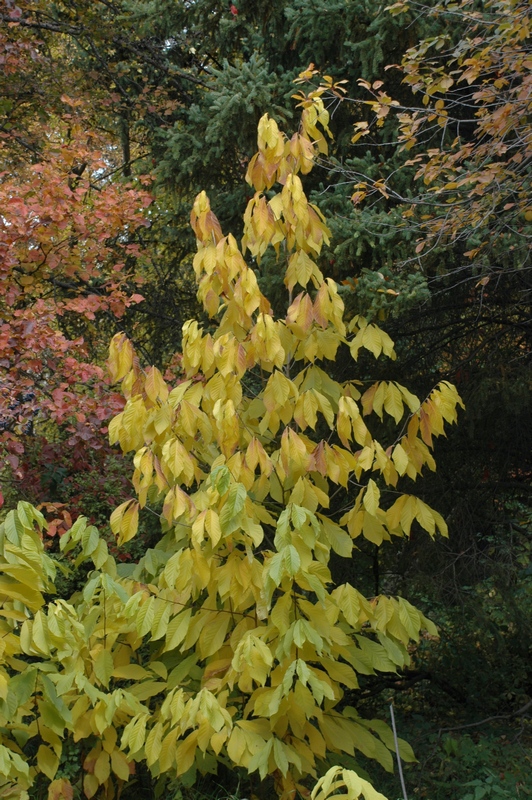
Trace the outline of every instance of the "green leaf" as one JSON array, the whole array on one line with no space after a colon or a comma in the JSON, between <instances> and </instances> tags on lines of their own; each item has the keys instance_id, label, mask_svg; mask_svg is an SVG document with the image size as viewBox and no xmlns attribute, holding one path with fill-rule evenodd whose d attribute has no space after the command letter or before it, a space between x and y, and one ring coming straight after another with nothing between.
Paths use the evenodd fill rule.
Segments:
<instances>
[{"instance_id":1,"label":"green leaf","mask_svg":"<svg viewBox=\"0 0 532 800\"><path fill-rule=\"evenodd\" d=\"M325 537L334 551L339 555L346 558L351 557L353 548L353 541L347 532L327 517L321 514L318 514Z\"/></svg>"},{"instance_id":2,"label":"green leaf","mask_svg":"<svg viewBox=\"0 0 532 800\"><path fill-rule=\"evenodd\" d=\"M45 725L61 737L65 727L65 721L54 704L47 700L38 700L37 703L40 716Z\"/></svg>"},{"instance_id":3,"label":"green leaf","mask_svg":"<svg viewBox=\"0 0 532 800\"><path fill-rule=\"evenodd\" d=\"M289 765L284 746L280 740L274 737L273 742L273 757L276 764L279 769L285 777L289 769Z\"/></svg>"},{"instance_id":4,"label":"green leaf","mask_svg":"<svg viewBox=\"0 0 532 800\"><path fill-rule=\"evenodd\" d=\"M268 767L268 763L273 747L274 740L273 738L265 742L263 747L262 747L253 755L248 764L247 769L250 774L258 769L261 779L265 778L269 771Z\"/></svg>"},{"instance_id":5,"label":"green leaf","mask_svg":"<svg viewBox=\"0 0 532 800\"><path fill-rule=\"evenodd\" d=\"M224 495L227 491L231 482L231 474L228 468L224 465L220 465L212 469L210 479L212 484L216 489L220 496Z\"/></svg>"},{"instance_id":6,"label":"green leaf","mask_svg":"<svg viewBox=\"0 0 532 800\"><path fill-rule=\"evenodd\" d=\"M280 555L282 555L282 562L285 569L289 576L295 577L301 566L301 559L297 550L292 544L287 547L283 548Z\"/></svg>"},{"instance_id":7,"label":"green leaf","mask_svg":"<svg viewBox=\"0 0 532 800\"><path fill-rule=\"evenodd\" d=\"M36 684L37 670L30 667L23 672L11 678L9 685L10 686L10 690L14 692L20 706L24 705L34 693Z\"/></svg>"},{"instance_id":8,"label":"green leaf","mask_svg":"<svg viewBox=\"0 0 532 800\"><path fill-rule=\"evenodd\" d=\"M228 496L224 504L220 514L220 526L223 534L228 535L238 529L240 523L239 519L240 515L243 510L247 496L247 491L244 485L240 483L233 483L229 490Z\"/></svg>"},{"instance_id":9,"label":"green leaf","mask_svg":"<svg viewBox=\"0 0 532 800\"><path fill-rule=\"evenodd\" d=\"M98 545L99 539L99 534L97 528L93 526L86 527L81 536L81 542L83 551L88 557L94 552Z\"/></svg>"}]
</instances>

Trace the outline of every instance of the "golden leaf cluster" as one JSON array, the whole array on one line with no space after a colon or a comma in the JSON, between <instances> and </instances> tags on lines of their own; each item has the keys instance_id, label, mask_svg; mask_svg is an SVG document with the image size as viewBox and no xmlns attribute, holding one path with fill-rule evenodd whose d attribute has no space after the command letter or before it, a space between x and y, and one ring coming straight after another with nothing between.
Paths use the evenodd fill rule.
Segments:
<instances>
[{"instance_id":1,"label":"golden leaf cluster","mask_svg":"<svg viewBox=\"0 0 532 800\"><path fill-rule=\"evenodd\" d=\"M320 251L329 234L321 213L306 200L300 177L324 145L316 126L327 132L327 114L319 96L304 99L301 138L288 141L272 120L264 116L259 126L259 153L247 173L257 192L246 210L243 247L257 260L269 245L284 252L289 300L285 316L276 318L234 237L224 236L203 192L195 202L191 219L199 245L194 263L201 301L216 324L206 329L194 320L183 325L182 378L172 388L155 367L143 370L130 342L120 333L110 345L109 368L114 379L121 382L127 405L109 426L111 441L134 453L133 483L137 496L116 508L109 523L120 544L135 538L145 508L161 515L161 539L129 573L117 564L97 530L81 517L61 539L61 549L79 564L89 560L94 566L82 591L70 600L45 601L52 592L56 563L43 552L41 516L25 502L0 527L0 626L1 768L6 780L27 788L38 771L54 781L65 738L92 743L84 761L84 794L90 799L103 787L108 798L127 781L136 761L144 761L155 777L211 769L219 758L262 777L273 775L279 795L286 800L310 778L319 778L317 763L331 753L364 754L391 770L394 745L390 729L379 720L364 720L345 700L345 691L358 689L358 675L397 671L410 663L409 644L426 632L436 636L435 625L403 598L366 597L348 583L334 586L329 565L331 553L352 559L359 536L379 545L392 536L408 536L415 523L431 534L447 532L442 517L414 495L395 491L400 477L412 481L434 465L432 443L455 418L460 400L453 386L442 382L423 402L396 382L339 382L330 375L338 356L356 361L362 348L377 358L395 356L388 334L362 317L347 320L339 288L318 266ZM333 771L322 777L313 794L319 800L341 786L349 799L382 797L354 773ZM34 763L24 762L20 742L39 736L42 741ZM387 419L395 432L386 443L373 438L370 427ZM270 200L261 192L276 181L283 186ZM401 757L413 760L412 750L402 741ZM69 788L55 781L55 796Z\"/></svg>"}]
</instances>

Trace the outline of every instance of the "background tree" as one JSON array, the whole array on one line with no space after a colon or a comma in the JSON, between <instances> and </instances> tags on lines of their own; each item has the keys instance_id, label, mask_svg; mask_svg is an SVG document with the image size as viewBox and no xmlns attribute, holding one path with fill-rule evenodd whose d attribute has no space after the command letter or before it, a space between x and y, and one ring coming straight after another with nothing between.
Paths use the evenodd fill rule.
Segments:
<instances>
[{"instance_id":1,"label":"background tree","mask_svg":"<svg viewBox=\"0 0 532 800\"><path fill-rule=\"evenodd\" d=\"M400 68L405 83L413 89L416 102L407 102L387 82L361 83L369 94L356 104L364 117L354 126L354 146L362 155L355 170L342 169L342 179L352 178L356 208L362 208L361 218L377 242L390 236L390 227L410 248L399 252L391 274L386 267L355 281L358 296L370 284L377 292L372 303L375 314L389 313L385 328L397 339L402 364L408 364L414 382L452 377L458 384L468 409L466 424L453 434L441 461L449 467L425 484L425 500L438 493L450 519L451 535L448 543L409 542L401 559L379 565L393 586L407 585L425 597L430 584L447 643L441 654L446 666L431 657L417 675L444 690L459 709L478 707L476 720L489 702L493 713L510 713L525 706L531 687L526 654L530 646L530 587L528 570L530 546L530 292L528 199L530 130L529 115L530 8L525 4L487 3L481 9L467 2L449 9L441 5L397 4L391 9L407 22L417 12L438 22L439 32L407 51ZM413 313L390 309L387 288L395 289L395 272L414 270L430 294ZM403 162L368 169L369 152L382 141L398 140ZM458 631L464 615L471 620L469 630L479 633L476 653ZM457 464L456 451L464 455Z\"/></svg>"},{"instance_id":2,"label":"background tree","mask_svg":"<svg viewBox=\"0 0 532 800\"><path fill-rule=\"evenodd\" d=\"M366 141L378 142L379 128L390 138L390 119L397 121L398 142L406 160L400 172L391 175L385 168L369 180L353 175L357 182L353 200L370 204L365 220L371 217L371 204L378 199L393 209L399 230L416 242L408 260L397 263L395 269L418 269L433 297L412 316L402 314L388 329L404 336L409 369L440 377L454 376L467 400L474 398L477 411L470 411L470 423L458 436L460 450L469 453L453 484L438 489L451 492L458 550L475 551L473 579L483 573L479 551L490 538L504 504L528 503L530 487L530 409L528 387L530 379L530 221L528 191L530 180L529 5L491 1L480 10L467 1L447 11L441 6L395 4L391 11L402 16L418 12L443 18L438 35L423 41L407 51L400 68L405 82L422 101L418 107L395 100L381 83L361 83L374 96L364 102L374 115L355 125L355 146L363 148ZM376 237L383 229L376 213L373 228ZM403 171L412 181L405 192Z\"/></svg>"},{"instance_id":3,"label":"background tree","mask_svg":"<svg viewBox=\"0 0 532 800\"><path fill-rule=\"evenodd\" d=\"M120 398L109 389L102 367L105 337L119 330L137 331L140 349L147 341L141 322L130 313L141 303L145 304L139 320L157 311L162 331L177 318L165 312L164 296L173 295L170 309L180 307L182 315L191 291L167 265L164 225L169 212L162 212L144 186L151 181L140 175L132 182L130 161L142 155L140 140L129 143L127 159L121 146L120 107L111 114L106 109L111 101L79 66L69 34L96 33L97 18L88 13L84 23L55 19L55 8L35 6L24 8L5 2L0 46L5 64L1 92L2 213L0 234L2 287L0 356L3 375L0 403L1 442L12 474L3 477L35 501L66 499L53 488L83 471L97 468L94 453L99 449L104 460L109 454L100 429L120 406ZM141 296L139 289L151 279L154 287ZM42 481L30 480L40 474Z\"/></svg>"}]
</instances>

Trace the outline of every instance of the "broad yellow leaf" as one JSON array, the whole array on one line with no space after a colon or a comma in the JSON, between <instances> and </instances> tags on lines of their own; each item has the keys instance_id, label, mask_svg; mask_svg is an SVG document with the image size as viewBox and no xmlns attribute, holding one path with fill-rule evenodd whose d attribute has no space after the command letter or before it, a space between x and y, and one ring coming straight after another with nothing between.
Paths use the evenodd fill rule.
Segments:
<instances>
[{"instance_id":1,"label":"broad yellow leaf","mask_svg":"<svg viewBox=\"0 0 532 800\"><path fill-rule=\"evenodd\" d=\"M48 800L73 800L74 794L74 790L72 785L68 779L64 778L56 779L51 782L48 788Z\"/></svg>"},{"instance_id":2,"label":"broad yellow leaf","mask_svg":"<svg viewBox=\"0 0 532 800\"><path fill-rule=\"evenodd\" d=\"M325 538L332 548L338 555L348 558L352 555L353 543L351 538L348 533L337 524L322 514L318 514Z\"/></svg>"},{"instance_id":3,"label":"broad yellow leaf","mask_svg":"<svg viewBox=\"0 0 532 800\"><path fill-rule=\"evenodd\" d=\"M261 779L265 778L269 771L269 761L271 752L272 752L274 740L271 738L265 742L263 747L253 755L248 764L247 768L250 773L258 769Z\"/></svg>"},{"instance_id":4,"label":"broad yellow leaf","mask_svg":"<svg viewBox=\"0 0 532 800\"><path fill-rule=\"evenodd\" d=\"M129 371L133 365L134 352L130 341L122 332L113 337L109 350L109 357L107 365L111 378L114 383L122 379Z\"/></svg>"},{"instance_id":5,"label":"broad yellow leaf","mask_svg":"<svg viewBox=\"0 0 532 800\"><path fill-rule=\"evenodd\" d=\"M369 514L375 517L379 508L380 496L380 492L373 479L370 479L366 488L363 499L363 504Z\"/></svg>"},{"instance_id":6,"label":"broad yellow leaf","mask_svg":"<svg viewBox=\"0 0 532 800\"><path fill-rule=\"evenodd\" d=\"M98 681L106 687L108 687L110 678L113 673L114 668L112 655L109 650L101 646L95 655L93 665L94 673Z\"/></svg>"},{"instance_id":7,"label":"broad yellow leaf","mask_svg":"<svg viewBox=\"0 0 532 800\"><path fill-rule=\"evenodd\" d=\"M130 773L129 763L125 755L119 750L114 749L110 755L112 772L122 780L126 781L129 779Z\"/></svg>"},{"instance_id":8,"label":"broad yellow leaf","mask_svg":"<svg viewBox=\"0 0 532 800\"><path fill-rule=\"evenodd\" d=\"M59 764L59 758L53 750L45 745L40 744L37 753L37 765L40 771L44 773L50 780L53 780L57 771Z\"/></svg>"},{"instance_id":9,"label":"broad yellow leaf","mask_svg":"<svg viewBox=\"0 0 532 800\"><path fill-rule=\"evenodd\" d=\"M195 759L195 755L197 747L198 731L193 731L178 746L175 755L175 759L177 767L177 776L181 775L188 771L193 764Z\"/></svg>"},{"instance_id":10,"label":"broad yellow leaf","mask_svg":"<svg viewBox=\"0 0 532 800\"><path fill-rule=\"evenodd\" d=\"M219 613L214 615L210 622L204 625L198 640L198 652L201 658L206 658L215 654L223 646L231 618L229 611Z\"/></svg>"},{"instance_id":11,"label":"broad yellow leaf","mask_svg":"<svg viewBox=\"0 0 532 800\"><path fill-rule=\"evenodd\" d=\"M104 784L109 777L111 768L109 754L102 750L98 756L94 765L94 774L98 780L99 784Z\"/></svg>"},{"instance_id":12,"label":"broad yellow leaf","mask_svg":"<svg viewBox=\"0 0 532 800\"><path fill-rule=\"evenodd\" d=\"M153 766L160 756L163 731L163 725L159 722L157 722L150 731L146 739L145 746L146 761L149 767Z\"/></svg>"}]
</instances>

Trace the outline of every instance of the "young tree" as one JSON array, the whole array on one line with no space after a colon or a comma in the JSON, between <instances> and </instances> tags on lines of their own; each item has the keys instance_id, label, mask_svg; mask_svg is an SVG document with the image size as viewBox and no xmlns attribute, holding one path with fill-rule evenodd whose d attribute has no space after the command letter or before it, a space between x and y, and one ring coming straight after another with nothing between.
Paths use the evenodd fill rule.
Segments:
<instances>
[{"instance_id":1,"label":"young tree","mask_svg":"<svg viewBox=\"0 0 532 800\"><path fill-rule=\"evenodd\" d=\"M132 568L118 566L97 530L80 517L61 540L61 548L95 564L81 593L47 602L58 564L42 550L43 517L25 502L1 526L3 663L1 668L2 766L6 793L15 782L23 793L40 772L51 780L49 797L71 797L72 786L58 771L65 738L83 743L83 790L86 797L114 797L142 761L162 785L170 776L215 769L217 761L273 781L282 800L308 793L308 780L322 775L334 754L362 754L392 770L393 736L384 721L362 719L348 700L358 688L358 674L397 671L409 664L409 643L436 627L403 597L365 597L349 583L334 585L330 554L351 559L359 536L379 545L395 536L406 537L417 523L431 535L447 532L442 517L413 494L397 491L399 481L415 481L425 468L434 469L432 442L455 419L459 396L449 383L438 384L423 402L397 382L336 381L328 373L339 358L357 360L360 350L394 359L393 343L383 331L360 316L344 320L344 305L335 282L323 275L317 261L330 232L318 208L307 201L300 178L327 147L328 116L319 91L298 95L302 109L301 129L288 140L268 114L259 121L258 152L249 164L247 179L256 191L246 210L243 249L257 262L270 245L277 251L288 295L286 313L276 318L232 235L224 236L203 192L197 198L190 218L199 244L194 263L202 302L212 322L207 330L191 319L183 326L182 379L171 389L155 366L143 371L129 339L118 334L111 344L109 367L114 381L121 380L127 405L110 425L111 440L134 454L136 498L120 505L110 517L120 545L136 537L140 509L161 510L161 540ZM349 797L383 798L354 772L331 770L316 788L322 798L344 785ZM375 439L366 423L376 420L383 437ZM401 741L401 757L412 759L411 749Z\"/></svg>"}]
</instances>

